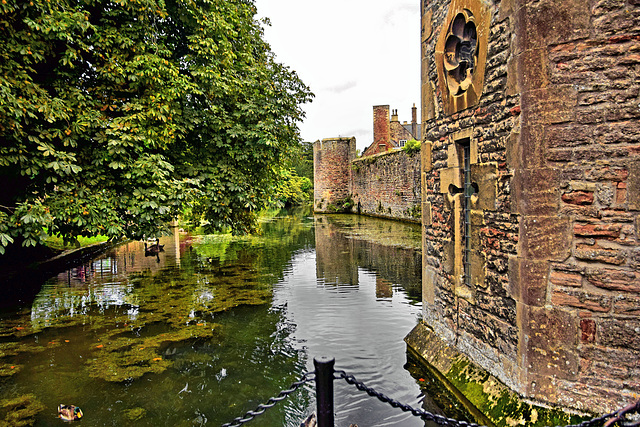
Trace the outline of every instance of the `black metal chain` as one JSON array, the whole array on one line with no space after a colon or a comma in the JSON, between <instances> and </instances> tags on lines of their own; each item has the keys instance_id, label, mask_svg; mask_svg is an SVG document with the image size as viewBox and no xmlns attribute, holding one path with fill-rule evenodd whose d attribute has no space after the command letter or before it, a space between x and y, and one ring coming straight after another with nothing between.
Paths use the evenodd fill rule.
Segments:
<instances>
[{"instance_id":1,"label":"black metal chain","mask_svg":"<svg viewBox=\"0 0 640 427\"><path fill-rule=\"evenodd\" d=\"M258 405L258 407L253 411L248 411L241 417L235 418L232 422L223 424L222 427L238 427L252 420L257 416L262 414L269 408L273 407L277 403L287 398L290 394L294 392L301 386L308 382L315 380L315 374L312 372L308 372L303 374L300 380L292 384L289 389L284 390L279 393L277 397L272 397L268 399L267 403Z\"/></svg>"},{"instance_id":2,"label":"black metal chain","mask_svg":"<svg viewBox=\"0 0 640 427\"><path fill-rule=\"evenodd\" d=\"M431 413L425 410L401 403L367 386L351 375L342 370L334 370L334 379L344 379L348 384L353 385L359 390L364 392L395 408L399 408L405 412L409 412L414 416L419 417L425 421L430 421L448 427L485 427L478 424L454 419ZM564 427L587 427L598 426L605 422L604 427L612 427L617 424L622 427L640 427L640 419L627 419L627 415L640 413L640 399L636 402L618 411L573 425L568 425ZM269 408L286 398L304 384L316 380L315 372L308 372L303 374L300 380L292 384L290 388L280 392L278 396L268 399L267 403L258 405L256 410L247 412L241 417L235 418L232 422L221 425L224 427L239 427L265 412Z\"/></svg>"},{"instance_id":3,"label":"black metal chain","mask_svg":"<svg viewBox=\"0 0 640 427\"><path fill-rule=\"evenodd\" d=\"M397 401L367 386L363 383L359 381L352 375L347 374L345 371L336 370L334 373L339 375L334 379L344 379L348 384L353 385L359 390L365 392L370 396L378 398L382 402L390 404L393 408L399 408L405 412L409 412L413 415L421 418L426 421L434 422L440 425L451 427L483 427L478 424L461 421L449 418L439 415L431 413L422 409L415 408Z\"/></svg>"},{"instance_id":4,"label":"black metal chain","mask_svg":"<svg viewBox=\"0 0 640 427\"><path fill-rule=\"evenodd\" d=\"M390 404L393 408L399 408L405 412L411 412L414 416L419 417L426 421L434 422L440 425L451 427L484 427L477 424L453 419L431 413L422 409L415 408L397 401L369 387L344 371L335 370L334 373L339 375L333 379L344 379L348 384L353 385L359 390L365 392L370 396L378 398L382 402ZM564 427L590 427L600 425L605 421L611 419L603 426L612 427L617 423L622 427L640 427L640 420L626 420L626 415L640 412L640 399L634 404L632 404L618 411L611 413L574 425L568 425Z\"/></svg>"}]
</instances>

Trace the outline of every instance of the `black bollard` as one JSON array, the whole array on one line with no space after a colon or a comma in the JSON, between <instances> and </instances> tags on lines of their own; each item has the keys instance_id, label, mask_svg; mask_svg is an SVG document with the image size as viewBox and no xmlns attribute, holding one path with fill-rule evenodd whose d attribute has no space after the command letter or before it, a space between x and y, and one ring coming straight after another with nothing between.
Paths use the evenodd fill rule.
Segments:
<instances>
[{"instance_id":1,"label":"black bollard","mask_svg":"<svg viewBox=\"0 0 640 427\"><path fill-rule=\"evenodd\" d=\"M333 386L335 359L326 357L314 358L316 389L317 411L317 427L334 427L334 406L333 397L334 399Z\"/></svg>"}]
</instances>

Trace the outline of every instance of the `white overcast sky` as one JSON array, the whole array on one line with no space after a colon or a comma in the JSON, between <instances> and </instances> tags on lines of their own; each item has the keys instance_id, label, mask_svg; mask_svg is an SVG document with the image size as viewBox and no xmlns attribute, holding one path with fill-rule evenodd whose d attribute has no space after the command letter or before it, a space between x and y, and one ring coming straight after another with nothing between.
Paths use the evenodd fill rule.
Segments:
<instances>
[{"instance_id":1,"label":"white overcast sky","mask_svg":"<svg viewBox=\"0 0 640 427\"><path fill-rule=\"evenodd\" d=\"M356 136L358 148L362 150L372 143L373 123L373 105L390 105L390 109L397 109L400 121L411 121L411 108L414 103L420 109L420 0L255 0L259 16L270 18L272 26L265 28L265 37L280 62L294 69L315 95L313 102L304 106L307 116L300 127L303 140L311 142L324 138Z\"/></svg>"}]
</instances>

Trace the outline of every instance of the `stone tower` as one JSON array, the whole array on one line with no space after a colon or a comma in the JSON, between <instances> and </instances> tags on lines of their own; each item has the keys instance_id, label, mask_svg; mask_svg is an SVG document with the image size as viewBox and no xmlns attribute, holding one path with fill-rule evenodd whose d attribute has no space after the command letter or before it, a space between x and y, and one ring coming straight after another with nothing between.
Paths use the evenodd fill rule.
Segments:
<instances>
[{"instance_id":1,"label":"stone tower","mask_svg":"<svg viewBox=\"0 0 640 427\"><path fill-rule=\"evenodd\" d=\"M350 195L351 191L350 187L352 179L351 161L356 158L356 138L330 138L315 142L313 146L314 160L314 211L319 212L334 212L341 209L341 205Z\"/></svg>"}]
</instances>

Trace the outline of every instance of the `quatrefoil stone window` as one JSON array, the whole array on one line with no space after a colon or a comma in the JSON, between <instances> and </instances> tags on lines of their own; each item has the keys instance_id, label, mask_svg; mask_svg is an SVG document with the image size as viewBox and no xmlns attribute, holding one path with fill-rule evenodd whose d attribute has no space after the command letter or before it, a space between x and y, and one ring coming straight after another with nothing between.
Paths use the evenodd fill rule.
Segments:
<instances>
[{"instance_id":1,"label":"quatrefoil stone window","mask_svg":"<svg viewBox=\"0 0 640 427\"><path fill-rule=\"evenodd\" d=\"M477 62L478 42L477 33L474 19L472 13L465 10L457 15L450 25L445 44L444 67L446 71L446 77L449 90L452 95L460 95L469 89L472 83L472 78Z\"/></svg>"},{"instance_id":2,"label":"quatrefoil stone window","mask_svg":"<svg viewBox=\"0 0 640 427\"><path fill-rule=\"evenodd\" d=\"M438 81L445 114L452 114L478 104L483 88L486 63L488 37L491 15L489 6L482 0L452 0L449 9L448 15L441 30L440 35L436 44L435 57L436 66L438 71Z\"/></svg>"}]
</instances>

